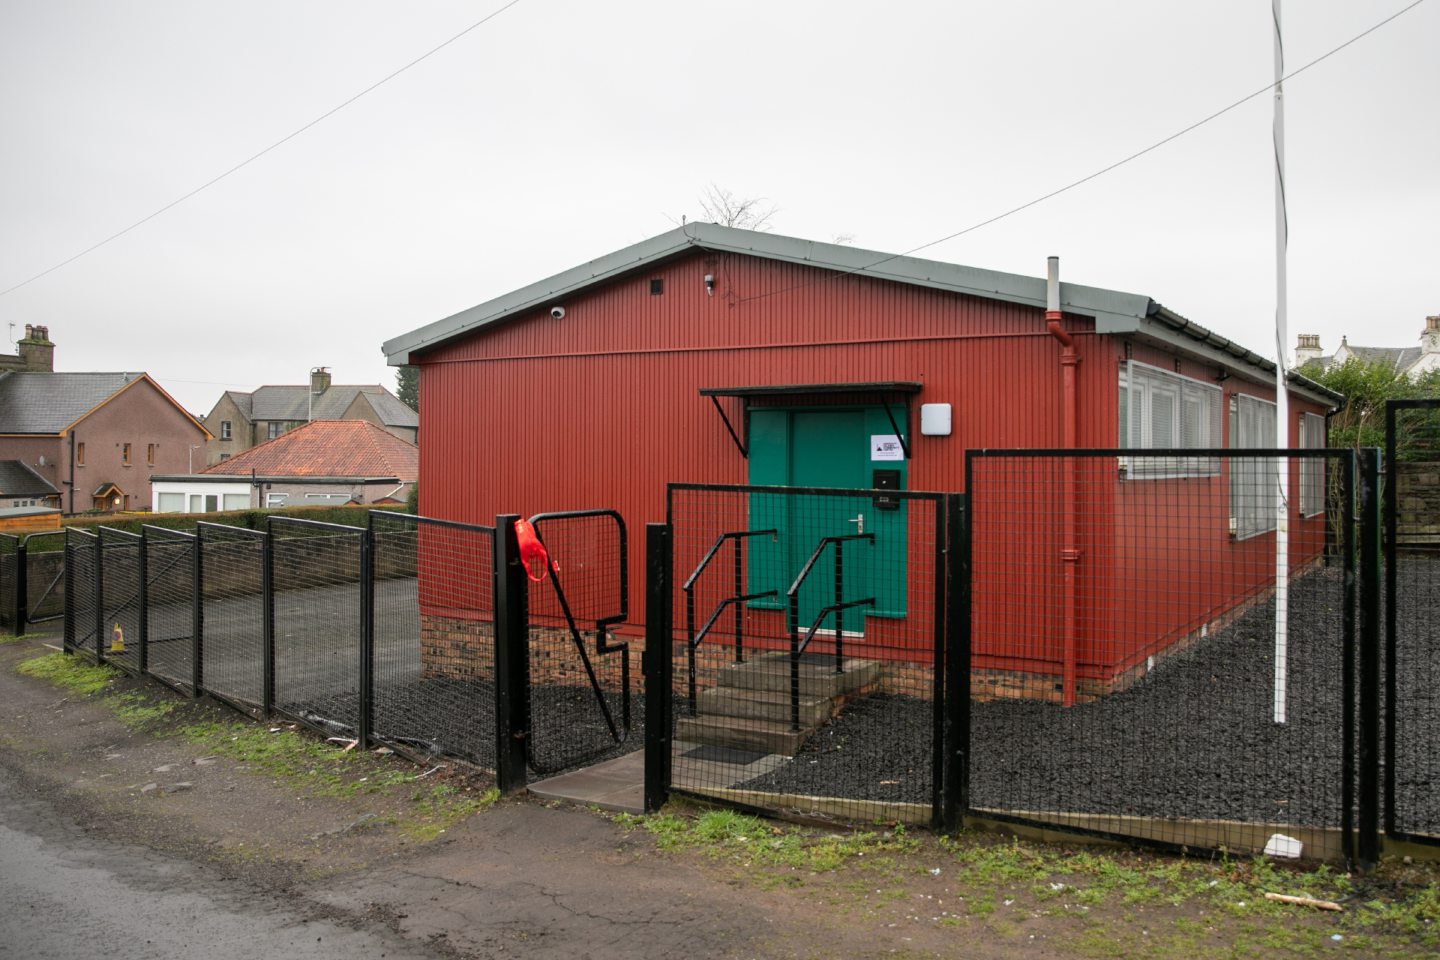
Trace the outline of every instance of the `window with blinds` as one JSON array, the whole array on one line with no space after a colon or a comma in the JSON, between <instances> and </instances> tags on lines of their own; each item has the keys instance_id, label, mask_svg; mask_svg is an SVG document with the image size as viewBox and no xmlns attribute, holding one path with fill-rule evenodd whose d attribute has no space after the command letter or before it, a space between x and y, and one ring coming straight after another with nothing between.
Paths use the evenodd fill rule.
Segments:
<instances>
[{"instance_id":1,"label":"window with blinds","mask_svg":"<svg viewBox=\"0 0 1440 960\"><path fill-rule=\"evenodd\" d=\"M1325 509L1325 459L1319 458L1302 460L1300 466L1300 481L1299 504L1300 514L1306 518L1322 514ZM1325 447L1325 417L1311 413L1302 413L1300 419L1300 447L1308 449L1320 449Z\"/></svg>"},{"instance_id":2,"label":"window with blinds","mask_svg":"<svg viewBox=\"0 0 1440 960\"><path fill-rule=\"evenodd\" d=\"M1132 360L1121 365L1119 445L1130 450L1170 450L1214 448L1220 444L1222 391L1216 386ZM1220 472L1216 458L1182 456L1173 454L1163 456L1127 455L1121 465L1128 479L1158 479L1172 477L1214 476Z\"/></svg>"},{"instance_id":3,"label":"window with blinds","mask_svg":"<svg viewBox=\"0 0 1440 960\"><path fill-rule=\"evenodd\" d=\"M1230 464L1231 533L1238 539L1252 537L1275 529L1278 492L1278 461L1273 458L1233 458ZM1232 395L1230 406L1230 447L1237 449L1275 449L1277 442L1275 403L1244 395Z\"/></svg>"}]
</instances>

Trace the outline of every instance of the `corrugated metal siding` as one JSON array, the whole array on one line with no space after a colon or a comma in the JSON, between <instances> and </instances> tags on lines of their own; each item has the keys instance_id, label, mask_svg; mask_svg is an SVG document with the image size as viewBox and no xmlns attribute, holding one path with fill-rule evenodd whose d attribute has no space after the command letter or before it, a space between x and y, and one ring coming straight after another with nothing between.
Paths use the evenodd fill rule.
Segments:
<instances>
[{"instance_id":1,"label":"corrugated metal siding","mask_svg":"<svg viewBox=\"0 0 1440 960\"><path fill-rule=\"evenodd\" d=\"M1060 443L1059 345L1045 330L1042 310L854 277L827 279L812 269L734 256L712 256L701 253L564 303L566 317L553 321L548 309L458 342L422 359L421 503L427 515L489 523L498 512L532 512L599 507L619 509L638 543L644 522L663 520L665 483L673 481L744 483L748 467L701 387L912 380L925 385L912 402L910 431L918 435L918 403L947 402L954 406L952 436L914 438L911 489L961 490L965 449L974 446L1054 446ZM1114 404L1114 389L1090 390L1082 363L1082 404ZM641 551L633 550L631 575L633 604L644 580ZM1081 356L1100 339L1084 333L1087 321L1075 321ZM737 428L744 420L741 400L720 400ZM704 274L717 276L715 296L705 296ZM663 279L664 295L649 294L651 277Z\"/></svg>"},{"instance_id":2,"label":"corrugated metal siding","mask_svg":"<svg viewBox=\"0 0 1440 960\"><path fill-rule=\"evenodd\" d=\"M962 491L966 449L1056 447L1061 445L1060 345L1046 332L1043 310L750 258L699 252L559 304L567 315L557 321L544 309L469 336L422 358L421 505L427 515L478 523L491 523L497 514L608 507L620 511L631 530L631 611L643 611L643 524L663 520L667 482L745 483L748 467L701 387L892 381L920 381L923 390L912 399L910 489ZM1081 572L1080 656L1083 675L1105 675L1145 654L1157 636L1117 636L1113 624L1136 590L1174 590L1176 572L1133 543L1133 532L1113 516L1123 488L1117 483L1088 485L1083 549L1093 577ZM1110 448L1118 444L1118 376L1124 343L1095 335L1088 319L1067 317L1081 360L1077 374L1078 444ZM1060 576L1059 543L1050 532L1015 556L991 558L995 570L1029 566L1038 575ZM1002 640L1007 664L1032 668L1057 661L1052 630ZM948 437L918 437L919 403L952 403L954 432ZM1137 344L1135 358L1172 370L1175 358ZM1183 360L1180 373L1214 382L1215 369ZM720 400L738 431L744 423L742 400ZM1215 537L1217 564L1233 547L1224 535ZM1177 629L1194 619L1189 608L1174 610ZM1144 525L1148 509L1131 502L1134 522ZM716 276L715 295L707 297L702 278ZM652 296L650 280L661 279L665 293ZM1107 567L1112 558L1134 574Z\"/></svg>"}]
</instances>

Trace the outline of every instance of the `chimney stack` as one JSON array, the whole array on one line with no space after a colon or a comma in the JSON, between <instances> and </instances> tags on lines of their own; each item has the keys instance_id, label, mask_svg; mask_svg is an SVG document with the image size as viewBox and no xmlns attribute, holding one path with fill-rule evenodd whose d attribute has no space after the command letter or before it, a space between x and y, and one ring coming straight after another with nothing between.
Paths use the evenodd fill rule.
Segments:
<instances>
[{"instance_id":1,"label":"chimney stack","mask_svg":"<svg viewBox=\"0 0 1440 960\"><path fill-rule=\"evenodd\" d=\"M22 370L29 372L53 372L53 363L54 345L49 339L47 326L26 324L26 336L17 345L18 352L23 364Z\"/></svg>"},{"instance_id":2,"label":"chimney stack","mask_svg":"<svg viewBox=\"0 0 1440 960\"><path fill-rule=\"evenodd\" d=\"M311 369L310 380L310 391L313 397L323 394L331 386L331 375L327 367L315 367Z\"/></svg>"},{"instance_id":3,"label":"chimney stack","mask_svg":"<svg viewBox=\"0 0 1440 960\"><path fill-rule=\"evenodd\" d=\"M1422 353L1440 353L1440 315L1426 316L1426 326L1420 337Z\"/></svg>"},{"instance_id":4,"label":"chimney stack","mask_svg":"<svg viewBox=\"0 0 1440 960\"><path fill-rule=\"evenodd\" d=\"M1318 334L1299 334L1295 354L1295 365L1297 369L1312 361L1317 360L1323 355L1320 344L1320 338Z\"/></svg>"}]
</instances>

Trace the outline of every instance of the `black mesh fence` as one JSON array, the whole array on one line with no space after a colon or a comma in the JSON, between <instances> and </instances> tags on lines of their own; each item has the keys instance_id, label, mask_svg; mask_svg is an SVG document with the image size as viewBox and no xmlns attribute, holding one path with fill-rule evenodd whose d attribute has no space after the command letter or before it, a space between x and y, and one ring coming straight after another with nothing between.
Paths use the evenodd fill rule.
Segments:
<instances>
[{"instance_id":1,"label":"black mesh fence","mask_svg":"<svg viewBox=\"0 0 1440 960\"><path fill-rule=\"evenodd\" d=\"M1230 451L1132 457L1120 451L1078 456L973 451L968 460L971 691L968 796L971 813L1194 848L1260 852L1278 834L1302 844L1306 856L1348 856L1354 738L1354 611L1350 453L1313 451L1284 460ZM1277 582L1276 508L1280 470L1289 471L1286 578Z\"/></svg>"},{"instance_id":2,"label":"black mesh fence","mask_svg":"<svg viewBox=\"0 0 1440 960\"><path fill-rule=\"evenodd\" d=\"M146 563L147 603L146 608L146 658L148 672L183 692L194 693L195 561L198 540L194 534L146 525L142 530Z\"/></svg>"},{"instance_id":3,"label":"black mesh fence","mask_svg":"<svg viewBox=\"0 0 1440 960\"><path fill-rule=\"evenodd\" d=\"M1387 414L1386 485L1386 639L1387 667L1386 830L1392 835L1423 842L1440 843L1440 761L1435 744L1440 743L1440 400L1391 402Z\"/></svg>"},{"instance_id":4,"label":"black mesh fence","mask_svg":"<svg viewBox=\"0 0 1440 960\"><path fill-rule=\"evenodd\" d=\"M362 529L273 516L268 522L272 558L271 619L273 632L274 708L329 733L355 736L359 730L362 598Z\"/></svg>"},{"instance_id":5,"label":"black mesh fence","mask_svg":"<svg viewBox=\"0 0 1440 960\"><path fill-rule=\"evenodd\" d=\"M64 551L65 561L65 614L63 643L66 650L98 656L101 652L98 645L100 608L99 601L99 538L90 532L71 528L65 531Z\"/></svg>"},{"instance_id":6,"label":"black mesh fence","mask_svg":"<svg viewBox=\"0 0 1440 960\"><path fill-rule=\"evenodd\" d=\"M413 750L457 757L487 769L495 766L495 611L493 578L494 528L377 512L371 514L374 580L373 732L378 739Z\"/></svg>"},{"instance_id":7,"label":"black mesh fence","mask_svg":"<svg viewBox=\"0 0 1440 960\"><path fill-rule=\"evenodd\" d=\"M200 553L201 641L201 682L205 691L251 713L262 709L266 684L266 620L264 577L267 534L246 529L200 522L196 527L197 547Z\"/></svg>"},{"instance_id":8,"label":"black mesh fence","mask_svg":"<svg viewBox=\"0 0 1440 960\"><path fill-rule=\"evenodd\" d=\"M65 548L65 533L61 531L29 534L24 540L26 624L37 624L60 620L64 616Z\"/></svg>"},{"instance_id":9,"label":"black mesh fence","mask_svg":"<svg viewBox=\"0 0 1440 960\"><path fill-rule=\"evenodd\" d=\"M623 519L615 511L601 510L534 515L529 522L546 549L547 563L531 562L528 596L529 644L529 732L526 740L527 762L535 773L550 774L643 746L641 737L630 738L631 727L638 727L638 698L632 697L631 678L640 676L638 653L611 630L628 619L627 536Z\"/></svg>"},{"instance_id":10,"label":"black mesh fence","mask_svg":"<svg viewBox=\"0 0 1440 960\"><path fill-rule=\"evenodd\" d=\"M22 555L20 551L20 537L8 534L0 534L0 630L15 632L17 623L19 568L22 561Z\"/></svg>"},{"instance_id":11,"label":"black mesh fence","mask_svg":"<svg viewBox=\"0 0 1440 960\"><path fill-rule=\"evenodd\" d=\"M945 499L936 494L757 487L670 485L668 511L673 537L674 718L671 788L759 808L861 820L934 821L940 810L943 685Z\"/></svg>"},{"instance_id":12,"label":"black mesh fence","mask_svg":"<svg viewBox=\"0 0 1440 960\"><path fill-rule=\"evenodd\" d=\"M141 613L143 608L142 569L142 539L137 535L100 526L97 531L100 543L99 559L100 573L99 579L102 635L100 639L107 661L131 673L142 672Z\"/></svg>"}]
</instances>

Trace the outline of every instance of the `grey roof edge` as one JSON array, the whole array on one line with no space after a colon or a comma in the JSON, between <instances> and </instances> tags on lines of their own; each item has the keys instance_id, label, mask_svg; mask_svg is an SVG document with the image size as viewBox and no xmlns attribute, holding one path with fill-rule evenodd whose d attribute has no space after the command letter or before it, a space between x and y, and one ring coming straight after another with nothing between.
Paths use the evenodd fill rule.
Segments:
<instances>
[{"instance_id":1,"label":"grey roof edge","mask_svg":"<svg viewBox=\"0 0 1440 960\"><path fill-rule=\"evenodd\" d=\"M1044 308L1047 286L1044 277L1030 277L876 251L706 223L694 223L672 230L480 304L387 341L381 348L391 365L409 363L412 353L437 346L452 338L684 252L691 248L737 253L1029 305ZM1090 316L1140 316L1150 303L1149 297L1061 282L1062 310Z\"/></svg>"},{"instance_id":2,"label":"grey roof edge","mask_svg":"<svg viewBox=\"0 0 1440 960\"><path fill-rule=\"evenodd\" d=\"M1101 324L1097 319L1097 332L1117 334L1126 333L1145 333L1176 346L1208 357L1223 366L1238 369L1246 366L1252 374L1257 371L1274 376L1277 366L1274 360L1258 354L1151 300L1151 307L1146 316L1133 326L1122 328L1113 323ZM1344 396L1293 370L1286 369L1286 379L1291 388L1315 401L1337 407L1344 402Z\"/></svg>"},{"instance_id":3,"label":"grey roof edge","mask_svg":"<svg viewBox=\"0 0 1440 960\"><path fill-rule=\"evenodd\" d=\"M1043 308L1046 304L1046 279L960 265L707 223L691 223L607 255L389 340L381 347L391 365L407 364L414 352L438 346L453 338L693 248L743 254ZM1273 374L1275 363L1158 304L1148 296L1061 281L1060 288L1061 311L1095 318L1097 334L1151 333L1189 350ZM1339 404L1344 397L1292 371L1287 380L1319 401Z\"/></svg>"}]
</instances>

